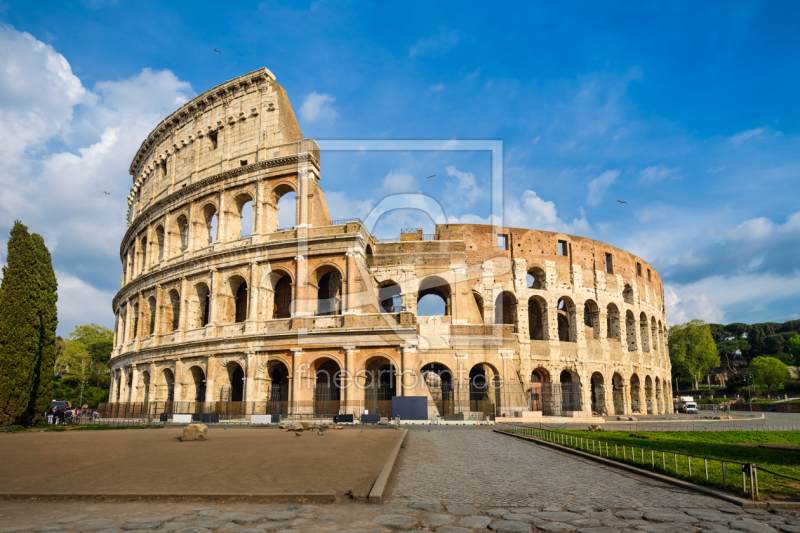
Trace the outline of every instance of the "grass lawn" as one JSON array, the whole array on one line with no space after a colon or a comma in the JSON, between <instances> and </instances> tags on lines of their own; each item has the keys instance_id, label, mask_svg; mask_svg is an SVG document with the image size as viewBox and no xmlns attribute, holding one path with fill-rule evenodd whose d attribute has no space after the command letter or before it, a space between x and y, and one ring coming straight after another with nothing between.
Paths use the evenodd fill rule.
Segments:
<instances>
[{"instance_id":1,"label":"grass lawn","mask_svg":"<svg viewBox=\"0 0 800 533\"><path fill-rule=\"evenodd\" d=\"M694 482L703 485L723 487L721 462L708 461L708 482L705 478L705 466L703 460L695 457L691 461L692 472L689 476L689 461L684 454L752 464L800 480L800 450L774 449L736 445L744 443L759 443L800 445L800 432L754 432L742 431L720 432L700 432L558 431L567 438L572 437L572 447L577 447L592 453L592 445L574 438L587 438L605 441L602 445L595 444L594 455L604 455L622 461L624 453L625 461L647 469ZM759 492L762 499L800 500L800 481L787 480L759 470L758 475ZM726 488L734 492L742 492L741 466L733 464L726 464ZM641 446L658 450L652 453L644 449L644 460L642 460ZM635 460L631 460L631 447L635 448ZM675 467L676 453L678 465L677 474Z\"/></svg>"}]
</instances>

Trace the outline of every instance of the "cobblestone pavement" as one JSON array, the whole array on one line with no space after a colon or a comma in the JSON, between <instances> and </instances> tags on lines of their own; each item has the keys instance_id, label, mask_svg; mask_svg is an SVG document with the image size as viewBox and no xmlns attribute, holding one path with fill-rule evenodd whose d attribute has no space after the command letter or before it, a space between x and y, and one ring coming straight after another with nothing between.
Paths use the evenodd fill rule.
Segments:
<instances>
[{"instance_id":1,"label":"cobblestone pavement","mask_svg":"<svg viewBox=\"0 0 800 533\"><path fill-rule=\"evenodd\" d=\"M495 506L568 506L637 507L654 506L689 507L718 507L722 502L645 478L602 466L596 463L494 433L487 428L449 426L411 430L407 438L393 496L398 501L415 499L434 500L446 503L465 503Z\"/></svg>"}]
</instances>

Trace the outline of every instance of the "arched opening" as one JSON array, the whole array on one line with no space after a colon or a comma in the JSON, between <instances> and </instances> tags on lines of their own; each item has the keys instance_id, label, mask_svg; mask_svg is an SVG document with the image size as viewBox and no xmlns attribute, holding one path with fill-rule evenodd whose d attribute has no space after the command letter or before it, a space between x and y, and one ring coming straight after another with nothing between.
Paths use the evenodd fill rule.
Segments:
<instances>
[{"instance_id":1,"label":"arched opening","mask_svg":"<svg viewBox=\"0 0 800 533\"><path fill-rule=\"evenodd\" d=\"M132 307L133 316L134 318L133 325L133 329L131 333L131 340L135 340L135 339L139 338L139 308L138 303L134 303Z\"/></svg>"},{"instance_id":2,"label":"arched opening","mask_svg":"<svg viewBox=\"0 0 800 533\"><path fill-rule=\"evenodd\" d=\"M122 336L121 337L123 345L129 342L128 333L127 314L126 310L121 313Z\"/></svg>"},{"instance_id":3,"label":"arched opening","mask_svg":"<svg viewBox=\"0 0 800 533\"><path fill-rule=\"evenodd\" d=\"M274 304L273 319L283 319L291 317L292 297L292 281L290 275L281 276L275 285L274 294Z\"/></svg>"},{"instance_id":4,"label":"arched opening","mask_svg":"<svg viewBox=\"0 0 800 533\"><path fill-rule=\"evenodd\" d=\"M577 338L575 330L575 306L571 299L567 297L563 297L558 300L557 306L558 328L559 341L564 342L577 342Z\"/></svg>"},{"instance_id":5,"label":"arched opening","mask_svg":"<svg viewBox=\"0 0 800 533\"><path fill-rule=\"evenodd\" d=\"M494 367L487 363L478 363L471 368L469 375L470 411L477 412L481 412L483 416L487 416L495 415L500 405L500 399L502 384L500 375Z\"/></svg>"},{"instance_id":6,"label":"arched opening","mask_svg":"<svg viewBox=\"0 0 800 533\"><path fill-rule=\"evenodd\" d=\"M584 304L583 314L585 338L588 340L593 339L600 339L600 321L599 308L594 300L588 299Z\"/></svg>"},{"instance_id":7,"label":"arched opening","mask_svg":"<svg viewBox=\"0 0 800 533\"><path fill-rule=\"evenodd\" d=\"M637 413L641 413L641 388L640 381L637 375L633 374L630 379L631 407L632 412Z\"/></svg>"},{"instance_id":8,"label":"arched opening","mask_svg":"<svg viewBox=\"0 0 800 533\"><path fill-rule=\"evenodd\" d=\"M450 316L451 313L450 300L451 293L449 284L444 280L437 276L431 276L422 281L418 295L417 306L417 316Z\"/></svg>"},{"instance_id":9,"label":"arched opening","mask_svg":"<svg viewBox=\"0 0 800 533\"><path fill-rule=\"evenodd\" d=\"M401 290L399 285L392 281L386 281L379 288L379 297L381 312L384 313L395 313L402 310Z\"/></svg>"},{"instance_id":10,"label":"arched opening","mask_svg":"<svg viewBox=\"0 0 800 533\"><path fill-rule=\"evenodd\" d=\"M648 321L646 316L643 311L640 315L639 325L640 323L640 335L642 348L643 352L650 352L650 345L648 327Z\"/></svg>"},{"instance_id":11,"label":"arched opening","mask_svg":"<svg viewBox=\"0 0 800 533\"><path fill-rule=\"evenodd\" d=\"M591 394L592 412L602 416L608 414L605 404L604 379L601 373L597 372L594 372L591 377Z\"/></svg>"},{"instance_id":12,"label":"arched opening","mask_svg":"<svg viewBox=\"0 0 800 533\"><path fill-rule=\"evenodd\" d=\"M189 370L189 375L187 381L187 388L185 396L187 401L201 402L205 402L205 372L198 366L192 366Z\"/></svg>"},{"instance_id":13,"label":"arched opening","mask_svg":"<svg viewBox=\"0 0 800 533\"><path fill-rule=\"evenodd\" d=\"M174 401L174 375L171 369L164 369L161 374L157 387L157 401L161 401L170 402Z\"/></svg>"},{"instance_id":14,"label":"arched opening","mask_svg":"<svg viewBox=\"0 0 800 533\"><path fill-rule=\"evenodd\" d=\"M543 411L543 396L544 392L543 390L544 384L550 382L550 377L548 372L542 368L538 368L533 370L530 377L530 403L532 411Z\"/></svg>"},{"instance_id":15,"label":"arched opening","mask_svg":"<svg viewBox=\"0 0 800 533\"><path fill-rule=\"evenodd\" d=\"M665 378L661 381L662 389L663 414L667 414L670 410L670 404L669 400L671 397L668 386L668 382L669 380Z\"/></svg>"},{"instance_id":16,"label":"arched opening","mask_svg":"<svg viewBox=\"0 0 800 533\"><path fill-rule=\"evenodd\" d=\"M210 304L209 288L206 284L201 282L195 286L195 291L197 300L194 303L194 327L199 328L207 326L209 322Z\"/></svg>"},{"instance_id":17,"label":"arched opening","mask_svg":"<svg viewBox=\"0 0 800 533\"><path fill-rule=\"evenodd\" d=\"M185 215L180 215L177 219L176 223L177 225L177 232L179 236L179 249L182 253L188 249L189 229L189 224L187 219Z\"/></svg>"},{"instance_id":18,"label":"arched opening","mask_svg":"<svg viewBox=\"0 0 800 533\"><path fill-rule=\"evenodd\" d=\"M254 215L253 203L252 198L248 195L241 195L236 198L236 202L238 217L238 238L243 238L251 236L253 233Z\"/></svg>"},{"instance_id":19,"label":"arched opening","mask_svg":"<svg viewBox=\"0 0 800 533\"><path fill-rule=\"evenodd\" d=\"M547 340L547 328L545 327L546 309L546 301L541 297L536 296L529 298L528 303L529 336L531 340Z\"/></svg>"},{"instance_id":20,"label":"arched opening","mask_svg":"<svg viewBox=\"0 0 800 533\"><path fill-rule=\"evenodd\" d=\"M204 234L206 245L210 245L217 241L218 216L216 207L212 204L206 204L203 209L202 213L203 219L202 218Z\"/></svg>"},{"instance_id":21,"label":"arched opening","mask_svg":"<svg viewBox=\"0 0 800 533\"><path fill-rule=\"evenodd\" d=\"M612 377L612 395L614 411L615 415L624 415L624 380L618 373L614 373Z\"/></svg>"},{"instance_id":22,"label":"arched opening","mask_svg":"<svg viewBox=\"0 0 800 533\"><path fill-rule=\"evenodd\" d=\"M140 266L140 271L143 275L146 271L147 265L147 246L148 242L146 236L140 240L141 259Z\"/></svg>"},{"instance_id":23,"label":"arched opening","mask_svg":"<svg viewBox=\"0 0 800 533\"><path fill-rule=\"evenodd\" d=\"M227 379L220 385L219 400L223 402L243 402L244 384L245 377L242 367L237 363L229 360L225 365L225 372L223 376Z\"/></svg>"},{"instance_id":24,"label":"arched opening","mask_svg":"<svg viewBox=\"0 0 800 533\"><path fill-rule=\"evenodd\" d=\"M318 277L317 286L317 315L325 316L330 315L340 315L342 311L342 276L340 272L333 267L328 266L319 268L315 273L315 277Z\"/></svg>"},{"instance_id":25,"label":"arched opening","mask_svg":"<svg viewBox=\"0 0 800 533\"><path fill-rule=\"evenodd\" d=\"M517 302L515 297L510 291L503 291L498 296L495 302L495 324L514 325L516 322L516 308Z\"/></svg>"},{"instance_id":26,"label":"arched opening","mask_svg":"<svg viewBox=\"0 0 800 533\"><path fill-rule=\"evenodd\" d=\"M163 226L158 226L155 231L156 235L157 247L157 256L159 261L162 261L164 256L165 234Z\"/></svg>"},{"instance_id":27,"label":"arched opening","mask_svg":"<svg viewBox=\"0 0 800 533\"><path fill-rule=\"evenodd\" d=\"M121 394L121 376L118 374L115 379L114 388L115 403L116 402L120 402Z\"/></svg>"},{"instance_id":28,"label":"arched opening","mask_svg":"<svg viewBox=\"0 0 800 533\"><path fill-rule=\"evenodd\" d=\"M652 380L650 376L646 376L645 381L645 403L647 410L647 414L654 414L654 403L653 384Z\"/></svg>"},{"instance_id":29,"label":"arched opening","mask_svg":"<svg viewBox=\"0 0 800 533\"><path fill-rule=\"evenodd\" d=\"M247 320L248 310L248 285L246 281L242 276L232 276L228 281L230 293L227 295L224 315L226 323L242 323Z\"/></svg>"},{"instance_id":30,"label":"arched opening","mask_svg":"<svg viewBox=\"0 0 800 533\"><path fill-rule=\"evenodd\" d=\"M611 302L607 307L607 338L621 341L620 317L619 311L616 305Z\"/></svg>"},{"instance_id":31,"label":"arched opening","mask_svg":"<svg viewBox=\"0 0 800 533\"><path fill-rule=\"evenodd\" d=\"M627 304L633 304L634 302L633 295L633 291L632 287L628 284L627 283L624 287L623 294L623 301Z\"/></svg>"},{"instance_id":32,"label":"arched opening","mask_svg":"<svg viewBox=\"0 0 800 533\"><path fill-rule=\"evenodd\" d=\"M268 362L266 375L262 382L263 389L262 396L267 402L267 413L272 414L288 413L289 385L289 373L288 368L282 361L273 360Z\"/></svg>"},{"instance_id":33,"label":"arched opening","mask_svg":"<svg viewBox=\"0 0 800 533\"><path fill-rule=\"evenodd\" d=\"M421 371L422 376L439 414L443 417L454 412L454 398L453 375L449 368L444 365L437 363L425 364Z\"/></svg>"},{"instance_id":34,"label":"arched opening","mask_svg":"<svg viewBox=\"0 0 800 533\"><path fill-rule=\"evenodd\" d=\"M331 415L340 413L341 395L341 370L337 362L331 359L317 360L315 376L316 380L314 395L314 414Z\"/></svg>"},{"instance_id":35,"label":"arched opening","mask_svg":"<svg viewBox=\"0 0 800 533\"><path fill-rule=\"evenodd\" d=\"M662 392L661 381L659 377L655 377L655 398L656 404L657 414L664 414L664 410Z\"/></svg>"},{"instance_id":36,"label":"arched opening","mask_svg":"<svg viewBox=\"0 0 800 533\"><path fill-rule=\"evenodd\" d=\"M563 370L559 377L561 392L561 411L582 411L581 386L578 376L567 370Z\"/></svg>"},{"instance_id":37,"label":"arched opening","mask_svg":"<svg viewBox=\"0 0 800 533\"><path fill-rule=\"evenodd\" d=\"M539 267L533 267L528 270L526 277L526 283L528 288L540 290L545 290L545 275L544 270Z\"/></svg>"},{"instance_id":38,"label":"arched opening","mask_svg":"<svg viewBox=\"0 0 800 533\"><path fill-rule=\"evenodd\" d=\"M281 195L277 202L276 230L280 229L281 230L293 229L297 224L297 211L296 207L297 203L296 195L294 191L289 188L289 191Z\"/></svg>"},{"instance_id":39,"label":"arched opening","mask_svg":"<svg viewBox=\"0 0 800 533\"><path fill-rule=\"evenodd\" d=\"M365 370L365 409L374 414L379 414L387 417L391 415L391 403L392 397L396 396L396 371L394 366L389 359L382 357L376 357L367 363Z\"/></svg>"},{"instance_id":40,"label":"arched opening","mask_svg":"<svg viewBox=\"0 0 800 533\"><path fill-rule=\"evenodd\" d=\"M651 317L651 335L650 337L652 345L653 352L659 352L658 330L655 317Z\"/></svg>"},{"instance_id":41,"label":"arched opening","mask_svg":"<svg viewBox=\"0 0 800 533\"><path fill-rule=\"evenodd\" d=\"M145 403L149 402L150 378L149 371L143 371L140 375L140 385L139 390L137 395L138 397L137 401L145 402Z\"/></svg>"},{"instance_id":42,"label":"arched opening","mask_svg":"<svg viewBox=\"0 0 800 533\"><path fill-rule=\"evenodd\" d=\"M664 347L664 329L660 320L659 320L657 324L658 336L658 343L661 349L662 348Z\"/></svg>"},{"instance_id":43,"label":"arched opening","mask_svg":"<svg viewBox=\"0 0 800 533\"><path fill-rule=\"evenodd\" d=\"M169 306L165 307L166 323L172 332L177 331L179 327L180 317L180 296L177 290L173 289L169 291Z\"/></svg>"},{"instance_id":44,"label":"arched opening","mask_svg":"<svg viewBox=\"0 0 800 533\"><path fill-rule=\"evenodd\" d=\"M473 290L473 296L480 315L481 324L485 322L484 314L484 300L482 296L478 292Z\"/></svg>"},{"instance_id":45,"label":"arched opening","mask_svg":"<svg viewBox=\"0 0 800 533\"><path fill-rule=\"evenodd\" d=\"M148 299L148 309L147 307L148 315L146 323L148 324L148 332L147 337L152 336L156 334L156 312L157 304L156 300L154 296L150 296Z\"/></svg>"},{"instance_id":46,"label":"arched opening","mask_svg":"<svg viewBox=\"0 0 800 533\"><path fill-rule=\"evenodd\" d=\"M628 351L632 352L637 351L636 336L636 326L634 317L632 312L629 309L626 313L626 336Z\"/></svg>"}]
</instances>

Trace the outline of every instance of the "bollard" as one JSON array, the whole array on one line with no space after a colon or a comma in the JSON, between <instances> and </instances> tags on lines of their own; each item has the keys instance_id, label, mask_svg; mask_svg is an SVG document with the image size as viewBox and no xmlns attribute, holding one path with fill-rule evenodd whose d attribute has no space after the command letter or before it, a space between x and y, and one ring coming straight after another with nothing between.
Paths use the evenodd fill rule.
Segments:
<instances>
[{"instance_id":1,"label":"bollard","mask_svg":"<svg viewBox=\"0 0 800 533\"><path fill-rule=\"evenodd\" d=\"M708 483L709 478L708 473L708 463L707 459L704 458L705 479Z\"/></svg>"},{"instance_id":2,"label":"bollard","mask_svg":"<svg viewBox=\"0 0 800 533\"><path fill-rule=\"evenodd\" d=\"M722 461L721 463L722 467L723 487L723 489L726 489L726 476L725 461Z\"/></svg>"}]
</instances>

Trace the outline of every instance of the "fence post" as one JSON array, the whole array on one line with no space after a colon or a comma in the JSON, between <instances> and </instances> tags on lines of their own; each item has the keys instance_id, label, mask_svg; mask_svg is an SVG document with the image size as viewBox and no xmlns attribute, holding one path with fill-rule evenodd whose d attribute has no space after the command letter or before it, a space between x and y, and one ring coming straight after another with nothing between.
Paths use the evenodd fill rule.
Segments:
<instances>
[{"instance_id":1,"label":"fence post","mask_svg":"<svg viewBox=\"0 0 800 533\"><path fill-rule=\"evenodd\" d=\"M692 475L691 464L691 456L687 456L688 466L688 472L690 479Z\"/></svg>"},{"instance_id":2,"label":"fence post","mask_svg":"<svg viewBox=\"0 0 800 533\"><path fill-rule=\"evenodd\" d=\"M655 450L651 449L651 467L654 468L654 451Z\"/></svg>"},{"instance_id":3,"label":"fence post","mask_svg":"<svg viewBox=\"0 0 800 533\"><path fill-rule=\"evenodd\" d=\"M726 487L726 478L725 461L721 461L722 468L723 484L723 488L725 491Z\"/></svg>"},{"instance_id":4,"label":"fence post","mask_svg":"<svg viewBox=\"0 0 800 533\"><path fill-rule=\"evenodd\" d=\"M677 453L674 453L675 472L676 476L678 473L678 466Z\"/></svg>"},{"instance_id":5,"label":"fence post","mask_svg":"<svg viewBox=\"0 0 800 533\"><path fill-rule=\"evenodd\" d=\"M704 458L705 479L708 483L709 478L708 473L708 462L706 458Z\"/></svg>"},{"instance_id":6,"label":"fence post","mask_svg":"<svg viewBox=\"0 0 800 533\"><path fill-rule=\"evenodd\" d=\"M615 445L615 458L618 458L618 446L616 442Z\"/></svg>"},{"instance_id":7,"label":"fence post","mask_svg":"<svg viewBox=\"0 0 800 533\"><path fill-rule=\"evenodd\" d=\"M754 473L755 487L755 499L759 499L758 476L757 478L757 468L755 464L753 464L752 467Z\"/></svg>"}]
</instances>

